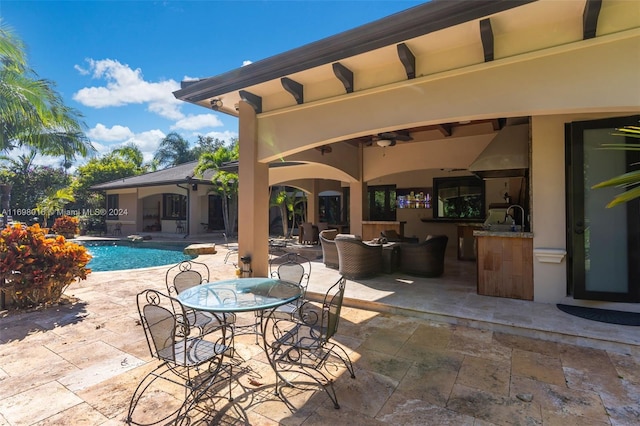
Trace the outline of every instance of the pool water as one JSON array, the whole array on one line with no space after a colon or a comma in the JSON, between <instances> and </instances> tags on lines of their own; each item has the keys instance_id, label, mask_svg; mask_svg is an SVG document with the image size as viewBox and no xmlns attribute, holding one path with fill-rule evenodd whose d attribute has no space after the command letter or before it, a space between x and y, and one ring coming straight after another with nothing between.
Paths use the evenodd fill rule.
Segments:
<instances>
[{"instance_id":1,"label":"pool water","mask_svg":"<svg viewBox=\"0 0 640 426\"><path fill-rule=\"evenodd\" d=\"M142 243L113 242L105 243L94 243L87 242L82 243L93 257L87 266L96 272L145 268L149 267L176 264L184 260L194 259L194 256L183 254L183 250L187 245L163 244L142 242Z\"/></svg>"}]
</instances>

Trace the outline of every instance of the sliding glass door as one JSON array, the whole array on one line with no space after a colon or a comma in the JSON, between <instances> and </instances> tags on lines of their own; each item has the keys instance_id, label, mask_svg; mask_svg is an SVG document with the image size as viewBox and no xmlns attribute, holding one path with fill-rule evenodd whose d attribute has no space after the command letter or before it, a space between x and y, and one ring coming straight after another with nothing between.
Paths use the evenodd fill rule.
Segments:
<instances>
[{"instance_id":1,"label":"sliding glass door","mask_svg":"<svg viewBox=\"0 0 640 426\"><path fill-rule=\"evenodd\" d=\"M567 175L568 237L567 245L569 253L569 293L577 299L584 299L623 302L640 302L640 200L636 200L610 208L605 208L609 201L624 188L591 189L593 185L610 178L639 168L640 155L637 151L604 149L603 144L640 142L640 140L613 135L615 128L639 124L640 116L612 119L578 122L570 123L567 136L568 171Z\"/></svg>"}]
</instances>

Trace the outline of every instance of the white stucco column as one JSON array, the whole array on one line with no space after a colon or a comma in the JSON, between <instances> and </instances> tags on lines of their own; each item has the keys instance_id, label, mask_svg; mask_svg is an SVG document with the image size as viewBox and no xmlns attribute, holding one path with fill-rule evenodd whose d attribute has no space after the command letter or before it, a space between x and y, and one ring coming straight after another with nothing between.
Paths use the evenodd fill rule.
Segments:
<instances>
[{"instance_id":1,"label":"white stucco column","mask_svg":"<svg viewBox=\"0 0 640 426\"><path fill-rule=\"evenodd\" d=\"M242 100L239 104L239 190L238 237L239 257L250 256L253 276L268 276L268 243L269 177L268 165L257 162L258 154L257 122L255 110L247 103Z\"/></svg>"}]
</instances>

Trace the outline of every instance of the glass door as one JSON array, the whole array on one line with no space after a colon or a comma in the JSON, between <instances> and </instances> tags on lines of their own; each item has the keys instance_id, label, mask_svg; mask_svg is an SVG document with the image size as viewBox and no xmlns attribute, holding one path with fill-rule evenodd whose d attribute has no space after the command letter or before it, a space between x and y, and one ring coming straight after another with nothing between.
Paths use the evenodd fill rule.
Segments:
<instances>
[{"instance_id":1,"label":"glass door","mask_svg":"<svg viewBox=\"0 0 640 426\"><path fill-rule=\"evenodd\" d=\"M624 302L640 302L640 203L639 199L610 208L605 207L614 196L625 189L619 188L591 189L595 184L639 167L640 156L638 151L603 149L603 144L613 143L638 142L629 138L613 135L614 129L630 125L638 125L640 116L570 123L568 136L567 211L567 237L569 277L568 290L576 299L582 299Z\"/></svg>"}]
</instances>

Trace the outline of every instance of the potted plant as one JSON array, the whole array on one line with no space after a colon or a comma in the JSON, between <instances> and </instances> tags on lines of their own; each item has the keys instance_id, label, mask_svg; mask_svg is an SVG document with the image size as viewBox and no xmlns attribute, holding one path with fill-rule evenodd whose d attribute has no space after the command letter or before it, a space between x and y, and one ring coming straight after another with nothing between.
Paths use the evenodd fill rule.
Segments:
<instances>
[{"instance_id":1,"label":"potted plant","mask_svg":"<svg viewBox=\"0 0 640 426\"><path fill-rule=\"evenodd\" d=\"M44 233L38 224L27 227L18 224L0 230L0 290L12 300L15 305L22 308L57 302L66 288L76 279L85 279L91 271L87 266L91 258L85 247L68 241L61 236L54 238L46 238Z\"/></svg>"},{"instance_id":2,"label":"potted plant","mask_svg":"<svg viewBox=\"0 0 640 426\"><path fill-rule=\"evenodd\" d=\"M55 219L54 224L51 229L55 233L63 236L68 239L74 237L79 231L79 219L76 217L65 215Z\"/></svg>"}]
</instances>

